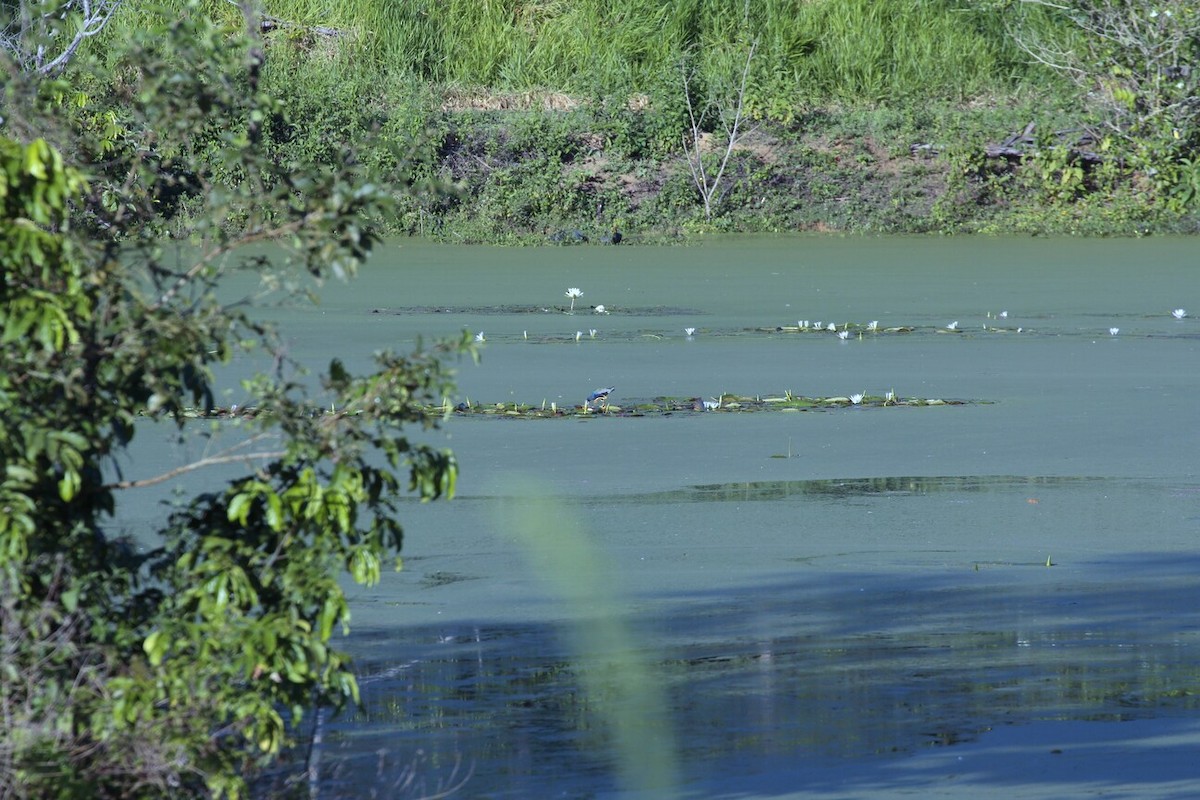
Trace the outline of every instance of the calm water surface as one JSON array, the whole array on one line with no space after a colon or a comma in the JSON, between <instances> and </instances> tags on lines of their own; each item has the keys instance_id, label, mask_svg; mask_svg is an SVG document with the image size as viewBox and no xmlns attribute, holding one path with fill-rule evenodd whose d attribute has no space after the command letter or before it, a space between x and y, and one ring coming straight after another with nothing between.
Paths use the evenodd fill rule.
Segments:
<instances>
[{"instance_id":1,"label":"calm water surface","mask_svg":"<svg viewBox=\"0 0 1200 800\"><path fill-rule=\"evenodd\" d=\"M752 238L670 249L606 248L505 249L401 244L381 252L353 285L328 287L321 307L280 313L296 356L318 362L334 356L366 368L370 352L469 329L485 335L482 363L460 366L460 400L575 406L598 386L613 386L616 406L663 397L883 395L969 401L961 405L532 420L455 418L442 435L464 465L458 499L410 508L404 569L372 591L354 589L354 631L347 644L360 660L365 710L322 722L321 796L419 796L460 784L468 797L578 797L668 794L664 781L686 796L783 797L921 795L950 778L920 759L929 753L998 754L1007 731L1030 742L1049 724L1070 744L1125 724L1141 738L1198 721L1200 478L1197 474L1200 318L1197 246L1190 240L1104 241ZM1097 757L1086 772L1053 787L1062 797L1135 783L1141 797L1174 796L1180 780L1200 779L1192 737L1169 769L1144 770ZM775 330L801 321L913 328L910 332L849 337ZM1042 779L1017 765L977 781L1031 797ZM567 287L585 292L568 315ZM531 546L525 526L550 531ZM529 491L551 500L531 506Z\"/></svg>"}]
</instances>

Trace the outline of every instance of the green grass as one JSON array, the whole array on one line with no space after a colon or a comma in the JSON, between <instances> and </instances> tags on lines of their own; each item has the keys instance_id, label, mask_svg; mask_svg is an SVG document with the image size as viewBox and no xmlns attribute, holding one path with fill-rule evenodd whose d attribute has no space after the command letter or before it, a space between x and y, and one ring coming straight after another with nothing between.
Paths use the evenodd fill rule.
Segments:
<instances>
[{"instance_id":1,"label":"green grass","mask_svg":"<svg viewBox=\"0 0 1200 800\"><path fill-rule=\"evenodd\" d=\"M317 59L327 65L331 49L352 58L359 71L381 75L407 75L430 84L513 92L552 90L586 98L647 96L661 98L664 75L677 76L683 59L697 71L697 86L716 91L741 69L749 42L759 42L752 71L750 106L760 115L782 118L794 114L797 108L835 101L874 104L921 98L961 99L1008 92L1022 85L1054 80L1046 71L1031 65L1007 35L1001 14L986 3L953 0L535 0L518 3L500 0L347 0L338 4L312 0L275 0L266 4L269 15L292 24L278 29L274 37L301 44L283 57ZM229 3L207 0L205 12L234 22L237 11ZM122 22L136 27L145 11L133 6L123 10ZM316 25L342 32L333 38L314 32Z\"/></svg>"}]
</instances>

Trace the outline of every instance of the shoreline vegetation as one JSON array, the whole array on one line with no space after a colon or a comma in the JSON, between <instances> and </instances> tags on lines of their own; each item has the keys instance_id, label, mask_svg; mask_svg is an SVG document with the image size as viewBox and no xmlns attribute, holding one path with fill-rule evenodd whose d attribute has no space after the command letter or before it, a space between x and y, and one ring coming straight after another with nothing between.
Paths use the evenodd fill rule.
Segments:
<instances>
[{"instance_id":1,"label":"shoreline vegetation","mask_svg":"<svg viewBox=\"0 0 1200 800\"><path fill-rule=\"evenodd\" d=\"M382 164L389 141L418 137L409 157L415 178L453 187L449 193L429 199L410 195L396 218L378 221L385 234L467 243L558 244L683 241L707 233L750 232L1133 235L1197 230L1192 203L1173 202L1175 187L1153 191L1151 177L1181 153L1140 153L1138 143L1109 132L1110 114L1091 89L1041 62L1031 41L1078 45L1079 30L1049 7L1023 2L719 2L708 0L496 4L422 3L389 14L362 0L322 33L310 24L326 17L305 2L279 3L282 17L310 22L277 30L266 75L290 86L289 102L310 127L290 132L287 146L311 153L350 137Z\"/></svg>"},{"instance_id":2,"label":"shoreline vegetation","mask_svg":"<svg viewBox=\"0 0 1200 800\"><path fill-rule=\"evenodd\" d=\"M420 2L396 4L367 0L325 6L306 0L279 0L260 18L263 85L282 99L285 114L266 121L264 132L277 158L333 167L351 160L381 180L398 179L402 188L394 214L370 222L382 236L417 236L445 242L514 244L655 243L685 241L708 233L817 232L840 234L931 234L1136 235L1200 230L1200 160L1192 157L1200 138L1192 119L1196 77L1186 59L1200 53L1200 15L1190 2L1070 2L1070 10L1029 0L832 1L782 0L760 3L640 0L507 3ZM137 123L121 110L120 66L90 67L81 61L72 79L89 148L107 153L140 138ZM163 232L181 236L206 201L195 185L238 180L210 162L201 181L182 169L160 199ZM150 24L147 10L123 7L89 57L96 63L114 56L106 45ZM243 23L234 3L205 2L198 8L233 27ZM1120 24L1120 13L1140 17L1141 42L1103 26Z\"/></svg>"}]
</instances>

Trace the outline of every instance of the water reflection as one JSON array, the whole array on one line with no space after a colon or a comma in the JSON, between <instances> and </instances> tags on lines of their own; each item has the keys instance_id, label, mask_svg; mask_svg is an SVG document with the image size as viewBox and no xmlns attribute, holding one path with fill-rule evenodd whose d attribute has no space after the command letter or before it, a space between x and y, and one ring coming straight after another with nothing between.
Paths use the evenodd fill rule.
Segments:
<instances>
[{"instance_id":1,"label":"water reflection","mask_svg":"<svg viewBox=\"0 0 1200 800\"><path fill-rule=\"evenodd\" d=\"M701 485L684 490L637 496L637 500L648 503L665 502L725 502L768 501L813 498L834 500L877 497L922 495L940 492L982 492L1021 489L1055 488L1105 480L1097 478L1041 476L930 476L926 477L885 477L742 482Z\"/></svg>"},{"instance_id":2,"label":"water reflection","mask_svg":"<svg viewBox=\"0 0 1200 800\"><path fill-rule=\"evenodd\" d=\"M732 770L768 775L786 763L791 771L839 760L896 755L969 741L995 726L1039 720L1130 720L1189 712L1200 704L1200 628L1196 614L1168 617L1160 610L1192 606L1197 558L1129 556L1123 564L1097 565L1096 582L1015 589L984 581L977 587L925 577L869 574L798 578L749 590L716 591L667 615L639 616L632 621L648 662L670 698L673 727L680 732L685 785L698 797ZM418 752L431 779L471 765L471 797L590 796L614 789L607 736L594 708L606 698L583 696L576 679L579 660L568 652L558 627L533 625L470 626L393 632L361 641L365 711L327 723L322 793L359 797L399 776ZM383 654L411 653L412 659L398 665ZM1127 570L1142 577L1133 583L1120 579Z\"/></svg>"},{"instance_id":3,"label":"water reflection","mask_svg":"<svg viewBox=\"0 0 1200 800\"><path fill-rule=\"evenodd\" d=\"M1054 490L1088 489L1095 492L1104 489L1123 492L1142 491L1158 494L1164 491L1161 482L1120 480L1106 477L1069 476L971 475L967 476L910 476L791 480L745 481L714 484L703 484L666 491L587 495L575 501L591 506L650 506L668 504L766 502L814 500L835 502L866 499L907 498L939 494L1026 494ZM1167 490L1177 494L1189 490L1186 486Z\"/></svg>"}]
</instances>

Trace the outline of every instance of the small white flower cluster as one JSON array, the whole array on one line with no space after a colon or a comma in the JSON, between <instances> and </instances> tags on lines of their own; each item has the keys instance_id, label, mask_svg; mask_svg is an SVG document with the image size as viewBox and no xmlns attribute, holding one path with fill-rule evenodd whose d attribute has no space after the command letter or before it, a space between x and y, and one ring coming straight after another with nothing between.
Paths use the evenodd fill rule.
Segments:
<instances>
[{"instance_id":1,"label":"small white flower cluster","mask_svg":"<svg viewBox=\"0 0 1200 800\"><path fill-rule=\"evenodd\" d=\"M837 324L832 322L826 323L819 321L802 320L797 320L797 327L801 330L806 330L836 332L839 338L843 340L849 338L849 327L850 323L844 323L839 331ZM866 330L873 332L878 331L879 327L879 320L873 320L866 326Z\"/></svg>"}]
</instances>

